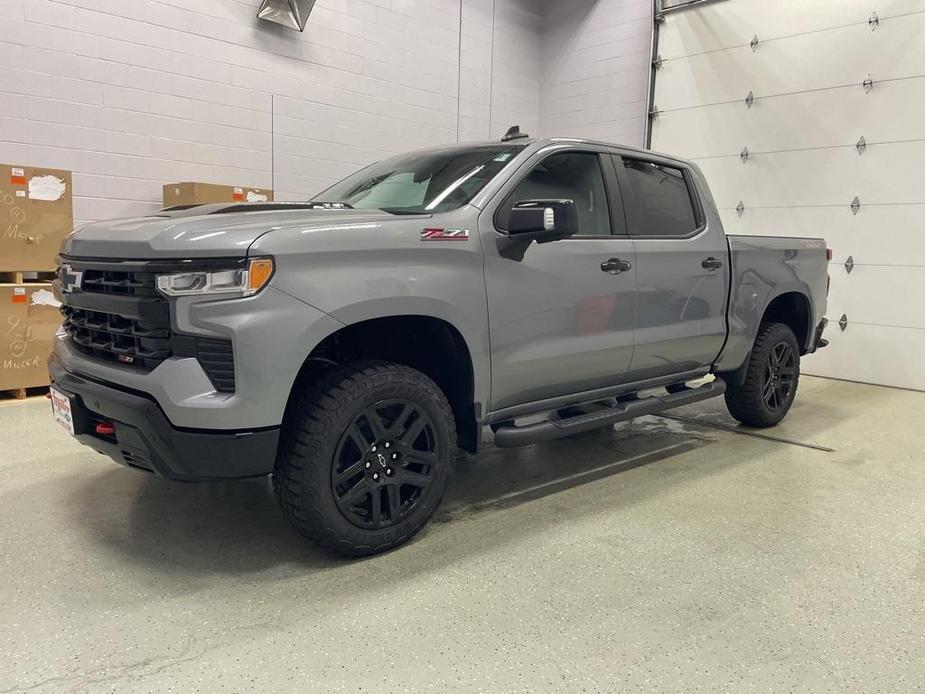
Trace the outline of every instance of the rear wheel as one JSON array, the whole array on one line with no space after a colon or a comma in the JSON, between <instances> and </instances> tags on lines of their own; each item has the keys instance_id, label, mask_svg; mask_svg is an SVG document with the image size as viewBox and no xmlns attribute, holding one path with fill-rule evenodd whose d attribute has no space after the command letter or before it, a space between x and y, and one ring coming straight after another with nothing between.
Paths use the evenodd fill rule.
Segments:
<instances>
[{"instance_id":1,"label":"rear wheel","mask_svg":"<svg viewBox=\"0 0 925 694\"><path fill-rule=\"evenodd\" d=\"M274 487L284 512L295 527L308 538L326 548L348 556L364 556L384 551L407 541L426 524L444 496L456 443L455 425L451 409L440 389L425 375L409 367L381 362L365 362L336 367L327 372L294 403L284 426L283 441L274 472Z\"/></svg>"},{"instance_id":2,"label":"rear wheel","mask_svg":"<svg viewBox=\"0 0 925 694\"><path fill-rule=\"evenodd\" d=\"M745 380L742 385L728 385L725 395L726 404L731 415L743 424L761 428L774 426L784 418L792 405L798 386L800 370L800 358L799 345L793 332L788 326L778 323L763 323L760 328L747 364Z\"/></svg>"}]
</instances>

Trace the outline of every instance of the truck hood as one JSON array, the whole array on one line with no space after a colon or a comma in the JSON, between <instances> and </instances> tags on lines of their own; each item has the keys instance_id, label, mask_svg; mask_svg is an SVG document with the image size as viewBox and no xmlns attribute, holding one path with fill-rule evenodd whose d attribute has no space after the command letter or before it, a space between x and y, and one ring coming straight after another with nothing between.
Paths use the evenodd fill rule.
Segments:
<instances>
[{"instance_id":1,"label":"truck hood","mask_svg":"<svg viewBox=\"0 0 925 694\"><path fill-rule=\"evenodd\" d=\"M221 257L233 258L246 256L249 248L258 238L274 230L297 226L319 226L335 223L339 224L394 219L393 215L375 210L348 210L320 209L308 203L253 203L202 205L184 209L177 208L165 210L150 216L92 223L74 232L65 241L61 252L66 256L105 259L147 259Z\"/></svg>"}]
</instances>

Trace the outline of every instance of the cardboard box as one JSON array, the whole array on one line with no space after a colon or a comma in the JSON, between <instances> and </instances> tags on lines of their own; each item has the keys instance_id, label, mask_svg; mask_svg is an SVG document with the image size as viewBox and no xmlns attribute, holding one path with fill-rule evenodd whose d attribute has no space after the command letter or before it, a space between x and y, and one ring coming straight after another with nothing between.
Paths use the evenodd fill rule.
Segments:
<instances>
[{"instance_id":1,"label":"cardboard box","mask_svg":"<svg viewBox=\"0 0 925 694\"><path fill-rule=\"evenodd\" d=\"M262 202L273 201L273 191L268 189L262 189L247 187L241 187L195 182L170 183L163 187L163 204L165 208L183 205L188 205L230 202Z\"/></svg>"},{"instance_id":2,"label":"cardboard box","mask_svg":"<svg viewBox=\"0 0 925 694\"><path fill-rule=\"evenodd\" d=\"M47 362L52 350L53 338L62 321L59 302L54 297L51 283L31 283L27 284L0 284L0 391L49 385Z\"/></svg>"},{"instance_id":3,"label":"cardboard box","mask_svg":"<svg viewBox=\"0 0 925 694\"><path fill-rule=\"evenodd\" d=\"M70 171L0 164L0 271L49 271L55 269L55 260L64 239L73 229L72 176Z\"/></svg>"}]
</instances>

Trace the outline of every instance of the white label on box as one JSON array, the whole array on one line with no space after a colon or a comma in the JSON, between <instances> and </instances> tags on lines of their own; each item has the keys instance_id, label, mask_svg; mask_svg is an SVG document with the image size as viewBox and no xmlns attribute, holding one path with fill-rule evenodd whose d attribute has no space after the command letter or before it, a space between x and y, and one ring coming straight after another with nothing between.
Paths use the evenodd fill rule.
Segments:
<instances>
[{"instance_id":1,"label":"white label on box","mask_svg":"<svg viewBox=\"0 0 925 694\"><path fill-rule=\"evenodd\" d=\"M248 190L246 196L247 202L251 203L255 203L268 202L268 196L264 194L254 191Z\"/></svg>"},{"instance_id":2,"label":"white label on box","mask_svg":"<svg viewBox=\"0 0 925 694\"><path fill-rule=\"evenodd\" d=\"M55 297L52 291L45 289L40 289L32 293L31 300L31 306L46 306L54 308L61 308L61 303Z\"/></svg>"},{"instance_id":3,"label":"white label on box","mask_svg":"<svg viewBox=\"0 0 925 694\"><path fill-rule=\"evenodd\" d=\"M52 175L32 177L29 181L29 197L34 200L47 201L56 201L60 199L64 196L66 185L62 179Z\"/></svg>"},{"instance_id":4,"label":"white label on box","mask_svg":"<svg viewBox=\"0 0 925 694\"><path fill-rule=\"evenodd\" d=\"M26 191L21 190L17 190L16 193L16 197L26 197L27 194Z\"/></svg>"},{"instance_id":5,"label":"white label on box","mask_svg":"<svg viewBox=\"0 0 925 694\"><path fill-rule=\"evenodd\" d=\"M26 174L24 174L24 169L20 168L12 168L11 175L14 177L22 177Z\"/></svg>"},{"instance_id":6,"label":"white label on box","mask_svg":"<svg viewBox=\"0 0 925 694\"><path fill-rule=\"evenodd\" d=\"M19 296L24 296L26 293L26 288L24 287L16 287L13 289L14 295Z\"/></svg>"}]
</instances>

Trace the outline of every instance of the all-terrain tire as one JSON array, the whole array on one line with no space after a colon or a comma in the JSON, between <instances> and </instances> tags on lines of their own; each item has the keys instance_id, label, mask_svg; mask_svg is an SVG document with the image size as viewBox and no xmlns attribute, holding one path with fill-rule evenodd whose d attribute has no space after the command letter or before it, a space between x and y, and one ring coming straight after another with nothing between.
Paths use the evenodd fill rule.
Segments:
<instances>
[{"instance_id":1,"label":"all-terrain tire","mask_svg":"<svg viewBox=\"0 0 925 694\"><path fill-rule=\"evenodd\" d=\"M324 372L293 399L287 412L273 477L275 493L286 517L300 533L324 548L342 555L356 557L380 553L406 542L425 526L438 506L445 492L457 446L455 420L445 395L433 381L417 370L398 364L375 361L361 361L334 367ZM338 470L335 455L342 455L347 437L368 410L390 402L411 403L428 422L424 437L434 441L433 465L428 468L432 479L425 491L409 507L406 516L404 508L380 528L372 515L373 493L380 494L371 478L372 470L360 471L360 480L372 489L365 498L370 507L369 527L357 525L336 499L339 489L333 481ZM389 490L383 490L378 503L390 504ZM407 493L409 488L398 485L399 492ZM368 459L376 460L376 455L366 451ZM403 474L397 465L392 475ZM385 476L384 466L377 474ZM399 442L391 450L398 450Z\"/></svg>"},{"instance_id":2,"label":"all-terrain tire","mask_svg":"<svg viewBox=\"0 0 925 694\"><path fill-rule=\"evenodd\" d=\"M776 425L785 417L793 403L799 382L800 350L798 342L791 328L781 323L762 323L748 359L744 383L740 385L728 384L725 397L728 410L735 419L746 425L758 428L766 428ZM776 364L781 353L787 356L785 364Z\"/></svg>"}]
</instances>

